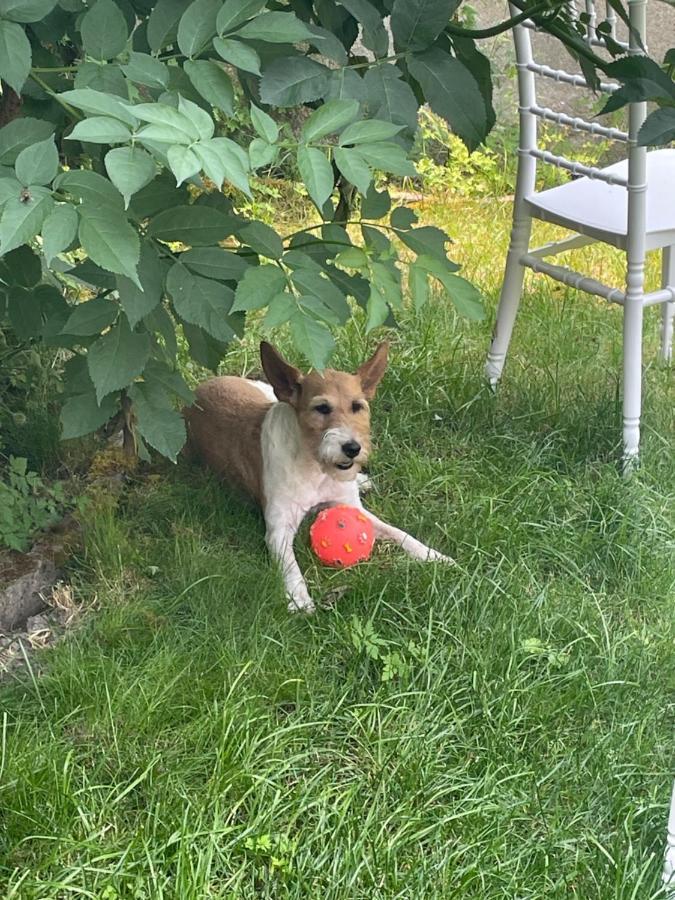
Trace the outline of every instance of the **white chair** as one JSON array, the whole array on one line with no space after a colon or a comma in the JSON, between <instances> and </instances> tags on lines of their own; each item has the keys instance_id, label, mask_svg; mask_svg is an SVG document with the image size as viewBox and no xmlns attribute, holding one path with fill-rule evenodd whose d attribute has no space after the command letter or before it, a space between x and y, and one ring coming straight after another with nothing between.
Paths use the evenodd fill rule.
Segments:
<instances>
[{"instance_id":1,"label":"white chair","mask_svg":"<svg viewBox=\"0 0 675 900\"><path fill-rule=\"evenodd\" d=\"M520 123L519 160L511 240L492 343L487 358L486 373L491 385L496 386L501 376L519 304L526 267L569 285L623 306L623 421L624 471L631 471L638 458L641 406L643 309L660 303L662 307L661 356L667 360L671 359L675 300L675 149L651 151L637 145L637 133L646 116L646 103L628 105L628 132L554 111L537 104L536 81L538 76L588 89L585 77L534 62L530 34L534 24L527 22L514 29L519 95ZM537 122L541 119L627 144L627 159L601 170L537 148ZM627 271L625 291L545 260L549 257L599 240L626 251ZM594 0L584 0L585 41L602 52L604 37L596 28L602 18L611 24L611 37L618 41L616 16L608 2L602 17ZM535 249L529 249L532 219L554 223L576 232L572 237ZM627 0L633 33L622 44L629 53L643 53L636 35L646 35L646 0ZM537 163L550 163L581 177L552 189L536 192ZM644 290L644 268L646 251L662 250L662 288L647 294ZM619 85L602 82L600 90L610 95ZM569 3L570 11L578 16L577 3ZM512 15L520 11L511 5Z\"/></svg>"}]
</instances>

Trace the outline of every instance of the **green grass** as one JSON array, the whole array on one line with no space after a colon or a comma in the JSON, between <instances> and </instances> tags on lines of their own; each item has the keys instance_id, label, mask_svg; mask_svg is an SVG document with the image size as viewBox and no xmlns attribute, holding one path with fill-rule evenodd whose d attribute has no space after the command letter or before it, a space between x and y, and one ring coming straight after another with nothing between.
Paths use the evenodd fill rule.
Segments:
<instances>
[{"instance_id":1,"label":"green grass","mask_svg":"<svg viewBox=\"0 0 675 900\"><path fill-rule=\"evenodd\" d=\"M0 797L0 883L7 898L181 898L401 898L643 900L657 896L672 771L675 668L673 529L674 492L672 373L656 364L657 312L647 315L643 467L628 485L618 476L620 312L539 280L528 291L499 397L483 388L482 365L491 323L464 323L445 300L404 321L376 408L373 509L457 558L457 568L418 565L388 550L350 573L317 569L303 545L298 553L315 597L346 586L338 605L309 619L287 615L279 576L268 566L259 514L200 471L182 466L131 486L119 500L93 506L85 521L86 548L73 573L79 595L99 606L66 641L33 661L32 670L3 685ZM508 202L461 203L424 212L427 222L443 218L457 239L457 255L495 303L508 229ZM355 329L341 341L339 362L353 364L365 351L366 339ZM599 275L617 269L614 256L591 248L583 259ZM228 367L237 372L253 357L252 342L234 351Z\"/></svg>"}]
</instances>

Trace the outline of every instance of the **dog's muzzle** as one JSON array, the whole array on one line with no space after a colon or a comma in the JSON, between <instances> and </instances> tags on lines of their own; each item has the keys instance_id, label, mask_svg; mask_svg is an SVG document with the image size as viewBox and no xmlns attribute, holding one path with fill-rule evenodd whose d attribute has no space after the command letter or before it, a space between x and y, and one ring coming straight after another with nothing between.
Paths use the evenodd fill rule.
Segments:
<instances>
[{"instance_id":1,"label":"dog's muzzle","mask_svg":"<svg viewBox=\"0 0 675 900\"><path fill-rule=\"evenodd\" d=\"M321 463L325 466L330 466L345 474L354 468L359 468L364 459L362 445L350 434L342 429L330 429L323 434L319 452Z\"/></svg>"}]
</instances>

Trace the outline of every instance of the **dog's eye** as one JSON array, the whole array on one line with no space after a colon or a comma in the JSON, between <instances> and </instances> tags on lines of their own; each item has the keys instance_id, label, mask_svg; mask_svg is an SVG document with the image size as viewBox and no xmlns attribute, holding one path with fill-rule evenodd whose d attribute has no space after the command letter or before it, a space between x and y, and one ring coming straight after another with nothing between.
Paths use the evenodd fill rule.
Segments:
<instances>
[{"instance_id":1,"label":"dog's eye","mask_svg":"<svg viewBox=\"0 0 675 900\"><path fill-rule=\"evenodd\" d=\"M354 401L352 404L352 412L356 414L364 409L364 404L358 401Z\"/></svg>"},{"instance_id":2,"label":"dog's eye","mask_svg":"<svg viewBox=\"0 0 675 900\"><path fill-rule=\"evenodd\" d=\"M314 407L315 411L323 415L329 415L332 411L330 405L326 403L322 403Z\"/></svg>"}]
</instances>

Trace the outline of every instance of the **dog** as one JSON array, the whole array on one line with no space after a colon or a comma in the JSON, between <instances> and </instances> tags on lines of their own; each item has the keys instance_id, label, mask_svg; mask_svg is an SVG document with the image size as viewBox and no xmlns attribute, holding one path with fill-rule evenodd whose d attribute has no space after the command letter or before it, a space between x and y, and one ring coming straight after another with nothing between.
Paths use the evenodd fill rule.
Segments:
<instances>
[{"instance_id":1,"label":"dog","mask_svg":"<svg viewBox=\"0 0 675 900\"><path fill-rule=\"evenodd\" d=\"M262 508L266 525L266 542L271 556L280 564L290 611L314 612L315 607L293 551L294 538L304 517L314 510L340 504L360 508L373 524L376 539L394 542L416 560L453 562L449 557L431 549L404 531L385 523L363 508L359 489L371 447L369 405L386 370L389 344L381 343L373 355L353 374L328 369L305 374L285 360L269 342L260 343L261 365L269 383L230 376L211 378L196 388L194 405L184 410L190 450L202 463L229 482L244 489Z\"/></svg>"}]
</instances>

